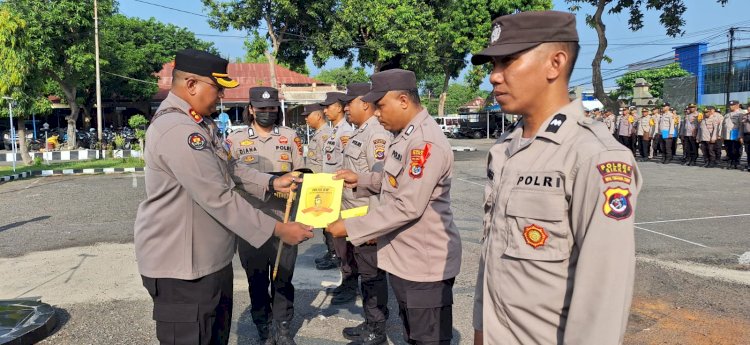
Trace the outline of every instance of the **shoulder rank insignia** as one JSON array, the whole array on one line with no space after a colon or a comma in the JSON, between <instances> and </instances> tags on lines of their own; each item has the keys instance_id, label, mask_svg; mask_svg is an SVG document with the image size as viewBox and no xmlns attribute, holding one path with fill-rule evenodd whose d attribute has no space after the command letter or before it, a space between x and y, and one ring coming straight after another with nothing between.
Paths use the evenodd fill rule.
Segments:
<instances>
[{"instance_id":1,"label":"shoulder rank insignia","mask_svg":"<svg viewBox=\"0 0 750 345\"><path fill-rule=\"evenodd\" d=\"M196 123L200 123L203 121L203 117L194 110L192 108L189 110L189 114L194 121Z\"/></svg>"},{"instance_id":2,"label":"shoulder rank insignia","mask_svg":"<svg viewBox=\"0 0 750 345\"><path fill-rule=\"evenodd\" d=\"M545 132L556 133L567 119L567 116L564 114L556 114L550 122Z\"/></svg>"},{"instance_id":3,"label":"shoulder rank insignia","mask_svg":"<svg viewBox=\"0 0 750 345\"><path fill-rule=\"evenodd\" d=\"M252 127L248 127L248 137L252 137L251 138L255 136L254 129Z\"/></svg>"},{"instance_id":4,"label":"shoulder rank insignia","mask_svg":"<svg viewBox=\"0 0 750 345\"><path fill-rule=\"evenodd\" d=\"M406 135L408 136L409 135L413 132L414 128L414 125L411 125L406 129L405 134Z\"/></svg>"},{"instance_id":5,"label":"shoulder rank insignia","mask_svg":"<svg viewBox=\"0 0 750 345\"><path fill-rule=\"evenodd\" d=\"M427 143L423 149L411 149L411 160L409 173L410 177L415 178L421 178L424 168L425 163L430 155L431 144Z\"/></svg>"},{"instance_id":6,"label":"shoulder rank insignia","mask_svg":"<svg viewBox=\"0 0 750 345\"><path fill-rule=\"evenodd\" d=\"M273 130L273 134L274 134L278 135L280 132L279 128L278 126L274 126Z\"/></svg>"},{"instance_id":7,"label":"shoulder rank insignia","mask_svg":"<svg viewBox=\"0 0 750 345\"><path fill-rule=\"evenodd\" d=\"M603 207L603 211L606 216L618 220L628 219L632 213L632 206L630 202L630 198L631 192L626 188L609 188L604 192L605 200Z\"/></svg>"},{"instance_id":8,"label":"shoulder rank insignia","mask_svg":"<svg viewBox=\"0 0 750 345\"><path fill-rule=\"evenodd\" d=\"M202 134L195 132L188 136L188 144L192 149L197 150L202 150L205 148L206 144L206 139Z\"/></svg>"},{"instance_id":9,"label":"shoulder rank insignia","mask_svg":"<svg viewBox=\"0 0 750 345\"><path fill-rule=\"evenodd\" d=\"M523 235L526 243L536 249L537 248L544 245L548 237L546 232L543 227L538 226L534 224L524 227Z\"/></svg>"}]
</instances>

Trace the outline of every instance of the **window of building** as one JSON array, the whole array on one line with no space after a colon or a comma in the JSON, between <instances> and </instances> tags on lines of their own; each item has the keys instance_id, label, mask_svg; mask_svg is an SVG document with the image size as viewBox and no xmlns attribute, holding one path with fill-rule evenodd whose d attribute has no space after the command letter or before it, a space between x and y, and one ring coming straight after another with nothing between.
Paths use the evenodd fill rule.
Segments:
<instances>
[{"instance_id":1,"label":"window of building","mask_svg":"<svg viewBox=\"0 0 750 345\"><path fill-rule=\"evenodd\" d=\"M709 64L704 66L704 82L702 94L717 94L726 92L726 79L728 62ZM742 60L733 63L734 69L730 84L730 92L745 92L750 91L750 60Z\"/></svg>"}]
</instances>

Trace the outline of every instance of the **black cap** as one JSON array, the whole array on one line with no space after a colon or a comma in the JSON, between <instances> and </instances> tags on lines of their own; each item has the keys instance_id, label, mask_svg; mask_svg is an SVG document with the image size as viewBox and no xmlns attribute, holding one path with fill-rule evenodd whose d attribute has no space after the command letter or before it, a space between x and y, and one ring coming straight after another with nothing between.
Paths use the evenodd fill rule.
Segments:
<instances>
[{"instance_id":1,"label":"black cap","mask_svg":"<svg viewBox=\"0 0 750 345\"><path fill-rule=\"evenodd\" d=\"M371 76L372 85L371 89L367 94L363 96L362 101L369 103L374 103L384 97L387 92L398 90L416 90L417 86L416 77L414 72L401 69L392 69L376 73Z\"/></svg>"},{"instance_id":2,"label":"black cap","mask_svg":"<svg viewBox=\"0 0 750 345\"><path fill-rule=\"evenodd\" d=\"M713 106L710 106L710 105L706 107L706 110L714 110L717 109Z\"/></svg>"},{"instance_id":3,"label":"black cap","mask_svg":"<svg viewBox=\"0 0 750 345\"><path fill-rule=\"evenodd\" d=\"M249 90L250 100L250 104L254 107L262 108L263 107L269 107L280 106L278 94L278 90L274 88L270 87L254 87Z\"/></svg>"},{"instance_id":4,"label":"black cap","mask_svg":"<svg viewBox=\"0 0 750 345\"><path fill-rule=\"evenodd\" d=\"M691 108L697 108L696 104L692 103L691 103L686 107Z\"/></svg>"},{"instance_id":5,"label":"black cap","mask_svg":"<svg viewBox=\"0 0 750 345\"><path fill-rule=\"evenodd\" d=\"M346 94L339 92L328 92L327 91L325 100L323 102L319 103L320 105L326 107L337 102L342 101L341 97Z\"/></svg>"},{"instance_id":6,"label":"black cap","mask_svg":"<svg viewBox=\"0 0 750 345\"><path fill-rule=\"evenodd\" d=\"M301 115L304 116L310 115L312 113L316 111L320 111L324 109L322 107L320 104L315 103L315 104L304 105L304 109Z\"/></svg>"},{"instance_id":7,"label":"black cap","mask_svg":"<svg viewBox=\"0 0 750 345\"><path fill-rule=\"evenodd\" d=\"M730 100L729 105L738 105L740 104L739 101L735 100Z\"/></svg>"},{"instance_id":8,"label":"black cap","mask_svg":"<svg viewBox=\"0 0 750 345\"><path fill-rule=\"evenodd\" d=\"M364 96L366 94L370 91L371 87L370 83L352 83L347 86L347 91L345 96L341 96L341 100L348 103L360 96Z\"/></svg>"},{"instance_id":9,"label":"black cap","mask_svg":"<svg viewBox=\"0 0 750 345\"><path fill-rule=\"evenodd\" d=\"M193 49L186 49L176 53L174 69L185 72L212 78L220 86L224 88L235 88L240 84L236 81L231 79L227 73L228 60L207 52Z\"/></svg>"},{"instance_id":10,"label":"black cap","mask_svg":"<svg viewBox=\"0 0 750 345\"><path fill-rule=\"evenodd\" d=\"M670 103L666 102L662 104L662 107L671 107Z\"/></svg>"},{"instance_id":11,"label":"black cap","mask_svg":"<svg viewBox=\"0 0 750 345\"><path fill-rule=\"evenodd\" d=\"M574 15L570 13L557 11L533 11L519 13L498 17L493 22L489 46L477 54L473 55L471 59L472 64L479 65L491 61L493 57L499 57L511 55L529 49L546 42L578 42L579 38L576 28L576 20Z\"/></svg>"}]
</instances>

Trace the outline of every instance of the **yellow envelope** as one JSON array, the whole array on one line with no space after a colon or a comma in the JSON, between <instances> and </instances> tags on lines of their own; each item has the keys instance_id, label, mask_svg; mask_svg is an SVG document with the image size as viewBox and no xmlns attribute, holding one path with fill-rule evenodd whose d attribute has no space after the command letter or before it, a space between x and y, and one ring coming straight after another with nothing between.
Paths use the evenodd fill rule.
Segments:
<instances>
[{"instance_id":1,"label":"yellow envelope","mask_svg":"<svg viewBox=\"0 0 750 345\"><path fill-rule=\"evenodd\" d=\"M319 173L317 174L305 174L301 190L299 196L299 204L296 215L295 221L318 228L323 228L327 226L338 219L340 214L343 188L343 180L333 180L334 174Z\"/></svg>"},{"instance_id":2,"label":"yellow envelope","mask_svg":"<svg viewBox=\"0 0 750 345\"><path fill-rule=\"evenodd\" d=\"M363 216L367 214L368 210L368 206L363 206L359 207L346 210L341 211L341 219L345 219Z\"/></svg>"}]
</instances>

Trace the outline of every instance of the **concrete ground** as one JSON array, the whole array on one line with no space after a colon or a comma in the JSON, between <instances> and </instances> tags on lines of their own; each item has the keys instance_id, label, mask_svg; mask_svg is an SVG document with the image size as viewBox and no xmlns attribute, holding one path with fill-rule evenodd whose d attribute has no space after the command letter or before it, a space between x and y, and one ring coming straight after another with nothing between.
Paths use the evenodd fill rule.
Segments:
<instances>
[{"instance_id":1,"label":"concrete ground","mask_svg":"<svg viewBox=\"0 0 750 345\"><path fill-rule=\"evenodd\" d=\"M57 308L61 324L45 344L156 344L151 313L151 301L141 285L133 253L133 223L138 203L145 197L143 174L136 174L36 178L0 184L0 196L4 202L0 227L0 279L0 298L39 298ZM750 259L750 212L746 209L750 173L646 162L639 164L645 181L636 216L636 236L637 264L635 296L626 338L626 344L743 344L750 338L750 265L740 263L742 258ZM454 344L470 344L472 339L471 312L481 235L482 191L486 177L484 161L492 140L453 140L453 145L477 147L476 152L456 152L452 195L454 215L463 240L463 264L454 289ZM322 235L316 232L316 238L301 245L295 275L296 294L294 328L298 344L346 344L340 329L361 322L361 302L332 307L324 287L336 285L341 278L336 270L316 271L311 260L323 251ZM249 315L247 287L244 273L235 257L235 297L231 344L257 344L256 332ZM404 344L394 299L391 293L388 335L392 344Z\"/></svg>"}]
</instances>

